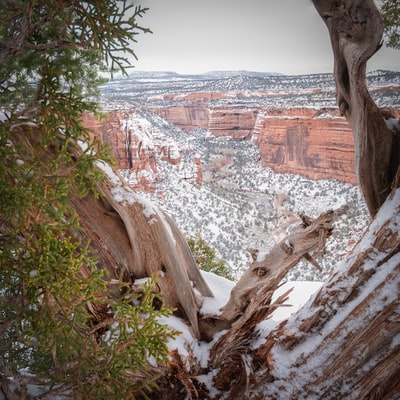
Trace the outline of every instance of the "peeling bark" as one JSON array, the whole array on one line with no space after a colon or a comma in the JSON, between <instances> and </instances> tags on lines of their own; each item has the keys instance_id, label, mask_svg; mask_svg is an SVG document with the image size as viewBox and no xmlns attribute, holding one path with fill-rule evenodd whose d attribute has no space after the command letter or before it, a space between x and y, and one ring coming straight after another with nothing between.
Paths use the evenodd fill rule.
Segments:
<instances>
[{"instance_id":1,"label":"peeling bark","mask_svg":"<svg viewBox=\"0 0 400 400\"><path fill-rule=\"evenodd\" d=\"M388 199L353 251L314 297L298 312L266 335L262 345L253 346L261 340L256 328L258 323L268 318L274 309L284 301L288 293L283 294L275 303L263 308L261 299L270 299L271 291L265 290L257 293L257 298L250 303L246 317L240 317L215 345L212 351L211 368L216 371L215 386L222 392L212 399L283 399L287 400L310 399L322 400L337 399L355 400L364 399L377 399L398 400L400 388L400 189L396 189Z\"/></svg>"},{"instance_id":2,"label":"peeling bark","mask_svg":"<svg viewBox=\"0 0 400 400\"><path fill-rule=\"evenodd\" d=\"M303 216L303 224L293 233L289 235L279 243L273 247L265 258L260 261L254 261L248 270L242 276L237 284L233 289L228 303L222 309L222 313L220 317L230 322L235 322L242 314L246 315L246 309L250 302L254 299L260 298L259 293L264 292L273 293L281 282L289 270L299 263L303 257L311 262L314 266L318 265L318 269L321 269L315 259L310 253L313 251L319 255L323 254L326 240L333 228L333 223L341 210L337 212L330 211L322 214L314 220L307 217Z\"/></svg>"},{"instance_id":3,"label":"peeling bark","mask_svg":"<svg viewBox=\"0 0 400 400\"><path fill-rule=\"evenodd\" d=\"M380 14L375 5L373 0L345 0L337 1L313 0L314 5L328 28L334 55L334 75L336 86L336 98L340 110L352 127L355 145L355 158L357 178L371 216L374 216L390 192L392 183L400 164L400 138L387 127L383 115L370 96L366 84L366 66L368 59L374 55L382 45L383 23Z\"/></svg>"},{"instance_id":4,"label":"peeling bark","mask_svg":"<svg viewBox=\"0 0 400 400\"><path fill-rule=\"evenodd\" d=\"M79 213L80 225L86 229L78 233L83 241L90 239L93 250L99 258L99 263L98 267L107 270L110 278L118 280L122 278L131 285L135 285L135 279L156 276L158 287L166 307L175 308L184 313L191 327L195 337L200 337L197 315L201 304L201 299L194 294L193 286L205 297L214 297L212 292L203 278L195 262L185 239L171 219L160 210L154 207L150 215L146 214L143 205L139 200L130 204L125 201L117 201L112 191L115 185L110 182L98 186L100 197L97 201L92 195L82 199L77 197L72 199L75 210ZM123 190L130 192L128 188L119 187L118 191Z\"/></svg>"},{"instance_id":5,"label":"peeling bark","mask_svg":"<svg viewBox=\"0 0 400 400\"><path fill-rule=\"evenodd\" d=\"M353 252L344 262L344 266L334 274L310 303L294 317L282 323L277 330L269 335L263 345L257 350L256 359L268 360L269 374L273 376L274 383L270 389L265 388L271 396L281 395L288 399L308 398L323 399L395 399L400 392L400 231L398 215L400 215L400 188L393 197L387 200L383 211L369 227L363 238ZM281 369L282 359L287 371ZM255 382L253 389L258 386Z\"/></svg>"}]
</instances>

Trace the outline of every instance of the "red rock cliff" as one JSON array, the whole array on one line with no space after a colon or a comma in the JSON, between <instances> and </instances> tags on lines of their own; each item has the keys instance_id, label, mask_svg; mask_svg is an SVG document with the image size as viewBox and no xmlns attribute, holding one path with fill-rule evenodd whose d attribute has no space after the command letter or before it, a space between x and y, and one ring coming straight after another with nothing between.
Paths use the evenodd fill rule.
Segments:
<instances>
[{"instance_id":1,"label":"red rock cliff","mask_svg":"<svg viewBox=\"0 0 400 400\"><path fill-rule=\"evenodd\" d=\"M127 181L132 188L142 191L150 192L155 190L159 177L158 160L161 159L166 161L173 165L178 165L181 161L180 150L176 143L164 136L163 133L156 129L145 119L135 116L134 110L128 111L113 111L109 113L105 119L99 120L90 115L84 115L84 125L92 130L97 138L105 144L110 145L112 155L115 159L117 163L116 168ZM198 155L194 155L193 162L193 166L188 166L191 172L189 180L196 184L201 184L202 178L201 160L199 159Z\"/></svg>"},{"instance_id":2,"label":"red rock cliff","mask_svg":"<svg viewBox=\"0 0 400 400\"><path fill-rule=\"evenodd\" d=\"M269 110L260 115L253 133L254 141L259 147L261 152L263 165L271 167L276 171L282 173L291 173L303 175L313 179L336 179L354 184L356 183L354 168L354 144L352 132L346 120L334 110L320 110L301 108L302 109L279 110Z\"/></svg>"},{"instance_id":3,"label":"red rock cliff","mask_svg":"<svg viewBox=\"0 0 400 400\"><path fill-rule=\"evenodd\" d=\"M252 139L260 148L263 166L268 166L281 173L289 173L300 174L313 179L336 179L355 184L356 180L354 169L353 138L352 132L346 120L334 109L319 110L311 108L276 109L259 106L252 107L235 105L220 106L210 104L210 99L229 99L233 95L223 92L214 94L193 93L189 95L169 95L168 100L173 100L172 105L162 106L150 106L152 110L171 123L186 131L190 131L200 127L211 131L214 135L229 136L235 139Z\"/></svg>"}]
</instances>

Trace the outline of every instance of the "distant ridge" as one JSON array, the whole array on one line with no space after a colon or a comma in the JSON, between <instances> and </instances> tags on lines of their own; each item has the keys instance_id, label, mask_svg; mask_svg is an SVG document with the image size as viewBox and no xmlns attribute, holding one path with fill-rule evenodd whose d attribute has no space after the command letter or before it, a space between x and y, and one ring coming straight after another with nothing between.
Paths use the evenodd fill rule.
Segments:
<instances>
[{"instance_id":1,"label":"distant ridge","mask_svg":"<svg viewBox=\"0 0 400 400\"><path fill-rule=\"evenodd\" d=\"M283 76L284 74L272 72L262 72L242 70L228 70L224 71L210 71L202 73L180 73L172 71L134 71L129 74L129 77L143 79L160 79L177 78L190 79L194 78L199 79L199 78L206 79L219 79L236 77L240 76L244 76L260 78L264 77L273 76Z\"/></svg>"},{"instance_id":2,"label":"distant ridge","mask_svg":"<svg viewBox=\"0 0 400 400\"><path fill-rule=\"evenodd\" d=\"M209 71L202 73L181 73L173 71L141 71L133 71L127 76L118 75L114 76L114 80L126 80L133 79L137 80L166 81L191 81L196 80L200 81L228 79L245 77L250 78L256 78L260 79L264 78L295 77L302 77L333 76L333 74L329 72L313 73L307 74L289 75L277 72L265 72L242 70L225 70ZM398 77L399 72L379 69L381 70L368 71L367 77L372 77L388 75L392 75Z\"/></svg>"},{"instance_id":3,"label":"distant ridge","mask_svg":"<svg viewBox=\"0 0 400 400\"><path fill-rule=\"evenodd\" d=\"M276 76L281 76L285 74L274 72L262 72L243 70L236 70L238 71L233 70L229 71L230 70L226 70L224 71L210 71L199 75L206 75L215 78L222 78L229 77L242 76L255 77Z\"/></svg>"}]
</instances>

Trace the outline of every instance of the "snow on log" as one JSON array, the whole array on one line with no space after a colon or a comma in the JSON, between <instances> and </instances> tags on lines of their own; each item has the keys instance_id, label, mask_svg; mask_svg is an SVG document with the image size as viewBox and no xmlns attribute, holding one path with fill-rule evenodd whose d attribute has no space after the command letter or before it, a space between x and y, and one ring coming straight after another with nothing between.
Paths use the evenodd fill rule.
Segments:
<instances>
[{"instance_id":1,"label":"snow on log","mask_svg":"<svg viewBox=\"0 0 400 400\"><path fill-rule=\"evenodd\" d=\"M201 274L195 262L185 239L170 218L149 201L141 197L122 184L122 180L112 172L110 167L100 163L100 166L110 179L97 186L101 197L97 199L93 196L72 199L75 210L79 213L80 223L85 229L77 234L81 236L82 241L89 238L92 246L99 258L99 267L107 270L110 278L116 280L123 278L125 283L135 285L135 280L152 276L156 276L156 282L166 307L175 308L184 313L191 326L195 338L200 336L197 317L201 304L202 299L198 297L193 289L194 286L203 297L212 297L213 294Z\"/></svg>"},{"instance_id":2,"label":"snow on log","mask_svg":"<svg viewBox=\"0 0 400 400\"><path fill-rule=\"evenodd\" d=\"M342 213L343 209L323 213L314 220L306 216L301 216L303 223L294 232L290 234L279 243L275 245L263 259L256 259L242 276L232 291L229 301L222 309L221 319L224 319L231 323L235 321L240 317L248 318L253 312L261 307L265 309L269 307L273 293L279 285L289 270L293 268L303 258L305 258L318 268L320 268L312 252L316 255L321 256L324 252L325 243L333 228L333 224L338 215Z\"/></svg>"},{"instance_id":3,"label":"snow on log","mask_svg":"<svg viewBox=\"0 0 400 400\"><path fill-rule=\"evenodd\" d=\"M305 399L314 400L344 399L348 400L369 399L380 399L395 400L400 391L400 192L398 188L386 201L358 244L343 262L338 265L333 275L309 301L295 314L277 326L258 323L264 318L269 318L271 310L261 307L262 297L267 298L268 290L257 294L256 301L252 301L249 306L258 303L259 308L253 306L247 318L240 317L212 348L210 368L215 371L214 386L222 392L225 399L249 399L283 398L289 400ZM283 302L287 296L285 292L269 309Z\"/></svg>"},{"instance_id":4,"label":"snow on log","mask_svg":"<svg viewBox=\"0 0 400 400\"><path fill-rule=\"evenodd\" d=\"M255 374L256 378L252 387L270 395L290 399L306 398L311 399L370 399L395 399L400 391L400 211L400 189L397 189L392 197L388 198L360 242L313 299L294 316L281 324L277 330L267 335L265 342L254 355L257 360L264 360L270 378L273 383L266 385L261 382L264 373Z\"/></svg>"}]
</instances>

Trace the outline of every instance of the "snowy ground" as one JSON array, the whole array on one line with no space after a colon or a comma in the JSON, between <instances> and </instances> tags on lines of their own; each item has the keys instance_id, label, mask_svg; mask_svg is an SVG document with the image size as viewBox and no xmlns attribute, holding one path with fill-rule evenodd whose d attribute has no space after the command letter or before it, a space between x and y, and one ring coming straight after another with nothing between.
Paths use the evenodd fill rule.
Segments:
<instances>
[{"instance_id":1,"label":"snowy ground","mask_svg":"<svg viewBox=\"0 0 400 400\"><path fill-rule=\"evenodd\" d=\"M273 314L271 319L264 321L258 325L261 340L281 321L286 319L304 305L318 290L322 286L322 282L310 281L288 281L279 288L274 294L273 299L290 289L293 289L289 296L286 306L278 308ZM176 350L184 360L194 357L199 362L202 367L207 367L210 356L210 351L215 343L223 333L223 331L216 335L213 341L209 343L195 339L192 334L188 326L181 320L173 315L160 321L182 333L173 340L170 340L168 344L170 351ZM207 282L214 294L214 298L205 298L200 313L205 314L218 315L220 308L228 301L232 287L236 284L224 278L208 272L202 271L203 276ZM197 378L204 383L211 393L213 392L212 381L212 374Z\"/></svg>"}]
</instances>

